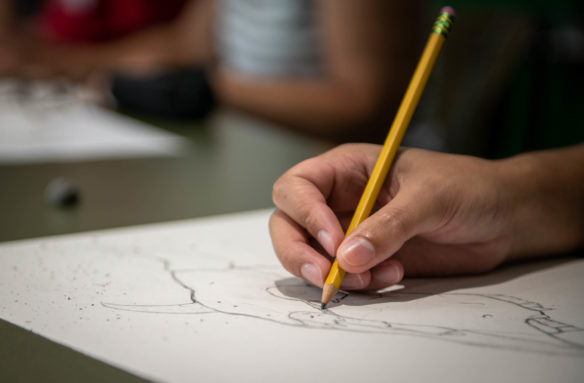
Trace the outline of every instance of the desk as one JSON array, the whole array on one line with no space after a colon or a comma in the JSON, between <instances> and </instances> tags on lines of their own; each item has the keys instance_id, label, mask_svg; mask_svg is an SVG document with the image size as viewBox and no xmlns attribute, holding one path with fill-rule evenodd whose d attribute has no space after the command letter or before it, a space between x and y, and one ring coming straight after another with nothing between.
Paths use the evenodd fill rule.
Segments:
<instances>
[{"instance_id":1,"label":"desk","mask_svg":"<svg viewBox=\"0 0 584 383\"><path fill-rule=\"evenodd\" d=\"M295 163L327 150L333 144L315 140L235 114L221 113L204 124L160 123L156 125L190 138L193 146L185 154L175 158L153 158L17 165L0 165L0 242L36 237L198 217L267 207L271 207L271 186L278 176ZM0 349L0 381L123 382L144 381L139 378L23 330L4 321L0 321L0 337L3 345ZM60 209L49 206L44 199L44 190L49 180L62 176L75 180L81 191L81 202L77 207Z\"/></svg>"}]
</instances>

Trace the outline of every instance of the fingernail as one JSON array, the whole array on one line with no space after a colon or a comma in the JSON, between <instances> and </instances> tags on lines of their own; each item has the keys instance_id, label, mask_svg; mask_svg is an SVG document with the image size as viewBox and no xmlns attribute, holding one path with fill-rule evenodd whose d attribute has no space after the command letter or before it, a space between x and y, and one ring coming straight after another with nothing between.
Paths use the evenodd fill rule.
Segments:
<instances>
[{"instance_id":1,"label":"fingernail","mask_svg":"<svg viewBox=\"0 0 584 383\"><path fill-rule=\"evenodd\" d=\"M321 273L319 269L315 265L311 264L305 264L301 266L300 272L303 278L318 287L322 287L323 283Z\"/></svg>"},{"instance_id":2,"label":"fingernail","mask_svg":"<svg viewBox=\"0 0 584 383\"><path fill-rule=\"evenodd\" d=\"M361 275L359 274L353 274L347 273L344 278L341 285L341 288L349 290L361 289L365 287L365 282Z\"/></svg>"},{"instance_id":3,"label":"fingernail","mask_svg":"<svg viewBox=\"0 0 584 383\"><path fill-rule=\"evenodd\" d=\"M320 230L317 234L317 239L320 244L330 256L334 254L334 244L331 236L328 232L324 230Z\"/></svg>"},{"instance_id":4,"label":"fingernail","mask_svg":"<svg viewBox=\"0 0 584 383\"><path fill-rule=\"evenodd\" d=\"M354 237L346 243L342 244L337 255L341 258L348 264L352 266L361 266L370 262L375 257L375 249L371 243L366 239L362 237Z\"/></svg>"}]
</instances>

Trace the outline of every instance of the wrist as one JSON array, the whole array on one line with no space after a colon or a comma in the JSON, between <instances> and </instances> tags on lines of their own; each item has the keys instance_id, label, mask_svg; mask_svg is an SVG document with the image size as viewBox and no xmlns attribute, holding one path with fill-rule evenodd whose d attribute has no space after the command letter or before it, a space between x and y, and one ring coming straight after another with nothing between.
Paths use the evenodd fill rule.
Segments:
<instances>
[{"instance_id":1,"label":"wrist","mask_svg":"<svg viewBox=\"0 0 584 383\"><path fill-rule=\"evenodd\" d=\"M500 182L499 186L502 203L507 213L505 217L506 223L506 229L509 233L511 240L509 251L507 255L507 260L517 259L532 254L535 250L532 235L534 229L532 227L532 220L536 219L533 207L537 204L533 201L538 199L536 181L533 177L536 167L531 158L524 156L519 156L501 160L496 162L497 172Z\"/></svg>"},{"instance_id":2,"label":"wrist","mask_svg":"<svg viewBox=\"0 0 584 383\"><path fill-rule=\"evenodd\" d=\"M509 210L509 230L511 234L511 246L507 259L514 259L542 255L548 255L570 251L582 245L584 229L583 173L579 168L579 154L568 148L554 151L533 152L498 161L499 173L502 187L501 194L505 196L505 203Z\"/></svg>"}]
</instances>

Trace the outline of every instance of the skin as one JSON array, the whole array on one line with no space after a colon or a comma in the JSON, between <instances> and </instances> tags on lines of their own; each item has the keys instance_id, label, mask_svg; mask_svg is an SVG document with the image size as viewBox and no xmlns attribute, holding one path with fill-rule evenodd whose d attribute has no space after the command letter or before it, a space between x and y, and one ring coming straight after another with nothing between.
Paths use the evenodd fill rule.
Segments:
<instances>
[{"instance_id":1,"label":"skin","mask_svg":"<svg viewBox=\"0 0 584 383\"><path fill-rule=\"evenodd\" d=\"M270 232L274 249L283 266L290 272L321 288L329 270L332 257L338 257L339 265L348 272L341 287L345 289L378 289L398 283L404 276L446 276L487 272L505 262L517 259L563 253L584 246L584 144L568 148L528 153L502 160L491 161L473 157L438 153L414 149L400 149L380 194L374 213L344 238L344 232L380 151L380 145L350 144L338 147L322 155L302 162L285 173L274 185L273 199L277 207L270 220Z\"/></svg>"},{"instance_id":2,"label":"skin","mask_svg":"<svg viewBox=\"0 0 584 383\"><path fill-rule=\"evenodd\" d=\"M49 44L33 39L0 47L0 57L10 57L3 65L0 60L0 73L30 78L63 76L77 80L83 80L98 73L120 72L135 75L146 75L170 67L195 65L206 67L217 99L222 105L276 122L294 129L337 140L345 140L354 135L368 139L375 139L381 131L370 128L378 125L385 130L386 115L397 107L419 53L416 43L417 1L399 2L380 0L320 0L315 2L318 27L322 34L324 74L318 78L262 77L251 77L224 66L214 52L213 26L220 4L219 0L196 0L188 3L179 17L173 22L152 27L126 37L109 42L87 46L78 46Z\"/></svg>"},{"instance_id":3,"label":"skin","mask_svg":"<svg viewBox=\"0 0 584 383\"><path fill-rule=\"evenodd\" d=\"M125 72L137 75L146 75L171 67L188 65L207 61L210 54L210 39L209 35L213 1L189 1L175 21L150 27L136 33L111 41L86 45L56 44L43 41L33 34L27 33L16 27L12 34L12 40L16 43L4 46L1 52L21 59L11 67L3 66L0 73L27 78L40 78L63 77L78 81L82 81L96 73Z\"/></svg>"},{"instance_id":4,"label":"skin","mask_svg":"<svg viewBox=\"0 0 584 383\"><path fill-rule=\"evenodd\" d=\"M384 116L397 106L413 69L418 51L415 43L417 19L416 2L389 2L385 0L370 0L365 2L358 0L322 0L316 2L318 23L322 34L325 70L324 76L317 78L260 78L246 76L218 65L213 77L214 90L225 105L301 130L329 138L341 139L359 131L366 132L376 120L388 121Z\"/></svg>"}]
</instances>

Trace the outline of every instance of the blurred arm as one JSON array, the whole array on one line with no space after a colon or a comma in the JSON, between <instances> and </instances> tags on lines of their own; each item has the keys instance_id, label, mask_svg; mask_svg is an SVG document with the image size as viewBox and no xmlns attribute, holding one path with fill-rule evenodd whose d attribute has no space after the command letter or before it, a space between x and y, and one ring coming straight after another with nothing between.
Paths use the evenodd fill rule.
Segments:
<instances>
[{"instance_id":1,"label":"blurred arm","mask_svg":"<svg viewBox=\"0 0 584 383\"><path fill-rule=\"evenodd\" d=\"M325 77L313 79L272 78L268 79L250 78L221 68L216 72L212 82L220 100L228 106L290 126L325 136L339 137L352 129L370 124L373 119L399 102L410 74L413 70L412 52L414 36L410 33L415 13L411 2L390 2L383 0L320 0L318 4L319 23L323 33L325 62Z\"/></svg>"},{"instance_id":2,"label":"blurred arm","mask_svg":"<svg viewBox=\"0 0 584 383\"><path fill-rule=\"evenodd\" d=\"M36 47L32 60L36 72L40 67L46 76L62 75L73 78L83 78L94 71L114 71L138 74L153 72L166 67L181 66L202 62L209 60L210 52L210 31L215 0L198 0L187 3L178 18L172 22L151 27L122 38L99 44L79 46L67 46L42 44Z\"/></svg>"}]
</instances>

